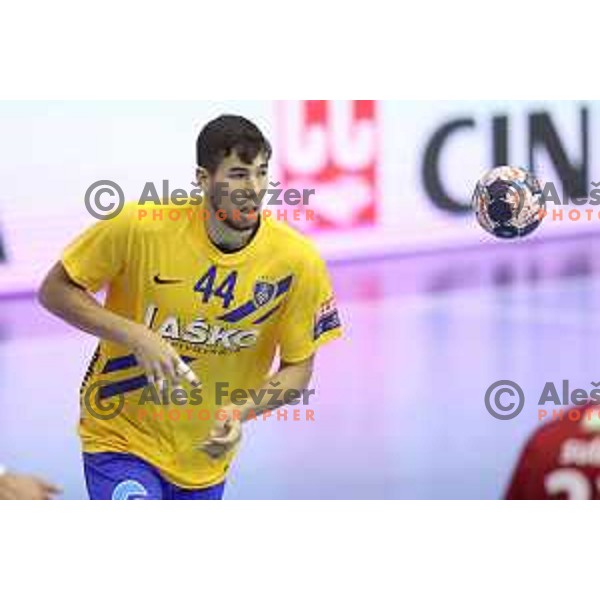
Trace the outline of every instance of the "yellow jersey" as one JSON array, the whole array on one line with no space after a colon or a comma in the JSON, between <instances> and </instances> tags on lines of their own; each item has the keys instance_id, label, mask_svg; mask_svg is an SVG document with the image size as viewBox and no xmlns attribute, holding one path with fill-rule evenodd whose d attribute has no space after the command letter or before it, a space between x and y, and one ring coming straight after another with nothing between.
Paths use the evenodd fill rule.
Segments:
<instances>
[{"instance_id":1,"label":"yellow jersey","mask_svg":"<svg viewBox=\"0 0 600 600\"><path fill-rule=\"evenodd\" d=\"M223 481L236 450L216 460L197 448L212 430L219 407L227 405L230 391L260 389L267 378L277 352L285 362L297 362L309 358L321 344L341 335L341 327L327 270L312 242L288 225L270 218L262 218L256 235L244 249L223 254L207 237L204 211L199 207L169 205L141 213L137 203L127 203L119 215L91 226L65 249L60 260L73 281L94 293L106 286L105 308L150 328L168 341L202 381L201 391L182 384L188 396L173 403L152 389L130 349L101 339L81 385L81 416L79 430L84 452L126 452L140 457L158 468L167 480L183 488L208 487Z\"/></svg>"}]
</instances>

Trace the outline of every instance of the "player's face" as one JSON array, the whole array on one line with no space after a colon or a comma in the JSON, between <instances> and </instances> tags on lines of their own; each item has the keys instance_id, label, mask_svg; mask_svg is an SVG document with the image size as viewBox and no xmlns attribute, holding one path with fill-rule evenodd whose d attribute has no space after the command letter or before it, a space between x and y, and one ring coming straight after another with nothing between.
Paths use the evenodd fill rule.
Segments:
<instances>
[{"instance_id":1,"label":"player's face","mask_svg":"<svg viewBox=\"0 0 600 600\"><path fill-rule=\"evenodd\" d=\"M213 175L207 177L208 189L213 208L223 211L219 214L224 215L224 222L234 229L245 230L253 228L257 222L257 215L261 207L261 192L266 189L268 182L268 165L266 157L260 152L250 164L240 160L242 159L234 152L223 160Z\"/></svg>"}]
</instances>

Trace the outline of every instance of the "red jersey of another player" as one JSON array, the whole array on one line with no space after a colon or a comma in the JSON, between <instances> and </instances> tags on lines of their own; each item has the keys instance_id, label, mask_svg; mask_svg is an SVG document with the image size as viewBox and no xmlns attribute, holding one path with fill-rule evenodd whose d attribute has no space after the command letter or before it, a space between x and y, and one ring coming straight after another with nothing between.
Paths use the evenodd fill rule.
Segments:
<instances>
[{"instance_id":1,"label":"red jersey of another player","mask_svg":"<svg viewBox=\"0 0 600 600\"><path fill-rule=\"evenodd\" d=\"M581 500L600 499L600 406L587 405L581 408L574 408L564 412L562 420L557 420L542 426L532 435L523 451L506 495L506 499L513 500L537 499L542 500L558 499Z\"/></svg>"}]
</instances>

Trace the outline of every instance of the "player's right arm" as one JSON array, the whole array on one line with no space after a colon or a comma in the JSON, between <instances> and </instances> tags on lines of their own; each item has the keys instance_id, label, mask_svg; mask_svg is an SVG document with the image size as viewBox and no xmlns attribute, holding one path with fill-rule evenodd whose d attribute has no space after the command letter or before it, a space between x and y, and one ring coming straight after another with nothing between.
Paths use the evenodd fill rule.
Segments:
<instances>
[{"instance_id":1,"label":"player's right arm","mask_svg":"<svg viewBox=\"0 0 600 600\"><path fill-rule=\"evenodd\" d=\"M107 309L98 302L92 294L108 284L120 271L125 263L129 244L129 230L127 218L120 216L112 220L100 222L89 228L66 249L60 261L53 266L46 276L38 294L39 301L49 311L73 326L102 339L114 342L129 349L135 354L138 364L143 368L151 382L161 383L167 379L177 383L185 370L185 377L193 384L199 383L189 368L183 363L175 350L157 334L141 324L130 320Z\"/></svg>"},{"instance_id":2,"label":"player's right arm","mask_svg":"<svg viewBox=\"0 0 600 600\"><path fill-rule=\"evenodd\" d=\"M176 371L179 359L175 350L158 335L144 326L116 314L105 308L84 288L71 279L63 264L59 261L52 268L47 275L39 291L39 301L49 311L70 324L99 338L111 341L128 348L135 354L139 365L144 369L150 379L159 382L164 379L179 380Z\"/></svg>"}]
</instances>

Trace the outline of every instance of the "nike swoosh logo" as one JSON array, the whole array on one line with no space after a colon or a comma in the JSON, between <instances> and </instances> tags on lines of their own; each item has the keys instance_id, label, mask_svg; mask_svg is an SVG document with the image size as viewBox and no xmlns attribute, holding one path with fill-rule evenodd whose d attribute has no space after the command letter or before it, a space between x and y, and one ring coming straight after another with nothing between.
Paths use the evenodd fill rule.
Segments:
<instances>
[{"instance_id":1,"label":"nike swoosh logo","mask_svg":"<svg viewBox=\"0 0 600 600\"><path fill-rule=\"evenodd\" d=\"M174 279L162 278L158 275L154 275L154 282L157 284L173 284L180 283L184 280L178 279Z\"/></svg>"}]
</instances>

